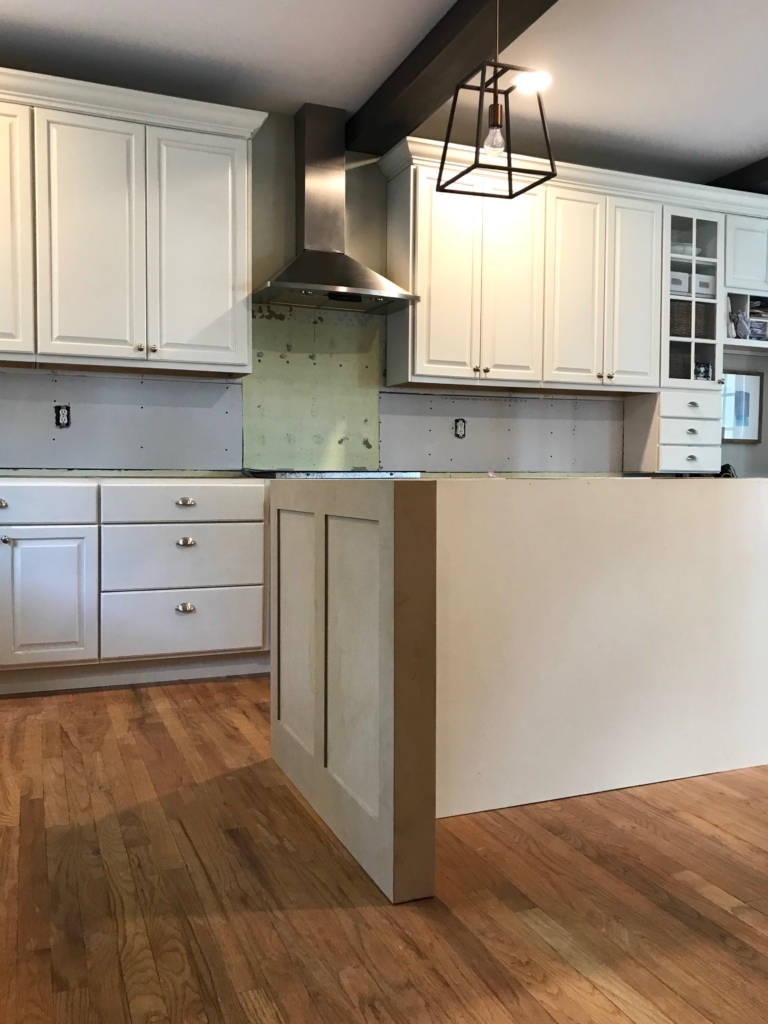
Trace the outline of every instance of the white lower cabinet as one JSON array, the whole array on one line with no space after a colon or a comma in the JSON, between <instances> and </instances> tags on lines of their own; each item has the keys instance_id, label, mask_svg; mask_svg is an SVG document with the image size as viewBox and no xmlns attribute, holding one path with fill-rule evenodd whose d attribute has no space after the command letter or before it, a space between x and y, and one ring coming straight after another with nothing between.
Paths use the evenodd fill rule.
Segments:
<instances>
[{"instance_id":1,"label":"white lower cabinet","mask_svg":"<svg viewBox=\"0 0 768 1024\"><path fill-rule=\"evenodd\" d=\"M2 526L0 548L0 665L7 667L51 662L90 661L98 659L98 527L94 525L80 526Z\"/></svg>"},{"instance_id":2,"label":"white lower cabinet","mask_svg":"<svg viewBox=\"0 0 768 1024\"><path fill-rule=\"evenodd\" d=\"M721 396L714 393L668 389L656 394L635 395L626 398L624 404L624 472L631 473L713 474L720 472L722 456Z\"/></svg>"},{"instance_id":3,"label":"white lower cabinet","mask_svg":"<svg viewBox=\"0 0 768 1024\"><path fill-rule=\"evenodd\" d=\"M262 646L263 586L210 588L104 593L101 599L101 655L103 659L144 658L198 653L254 649Z\"/></svg>"}]
</instances>

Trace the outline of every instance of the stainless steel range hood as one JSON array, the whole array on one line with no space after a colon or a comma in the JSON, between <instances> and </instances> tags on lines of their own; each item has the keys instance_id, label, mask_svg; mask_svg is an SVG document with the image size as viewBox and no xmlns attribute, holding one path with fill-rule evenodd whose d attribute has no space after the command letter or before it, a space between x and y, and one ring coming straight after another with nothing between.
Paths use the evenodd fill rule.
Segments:
<instances>
[{"instance_id":1,"label":"stainless steel range hood","mask_svg":"<svg viewBox=\"0 0 768 1024\"><path fill-rule=\"evenodd\" d=\"M390 313L406 307L419 299L345 253L345 157L344 136L345 112L340 109L306 103L295 117L296 179L296 231L298 255L253 293L253 302L380 313Z\"/></svg>"}]
</instances>

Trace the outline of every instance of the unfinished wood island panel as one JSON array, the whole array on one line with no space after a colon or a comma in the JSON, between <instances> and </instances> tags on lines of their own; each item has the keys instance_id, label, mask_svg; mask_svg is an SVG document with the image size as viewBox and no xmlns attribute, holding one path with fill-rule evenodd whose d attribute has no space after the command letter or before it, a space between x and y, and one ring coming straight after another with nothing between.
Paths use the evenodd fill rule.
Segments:
<instances>
[{"instance_id":1,"label":"unfinished wood island panel","mask_svg":"<svg viewBox=\"0 0 768 1024\"><path fill-rule=\"evenodd\" d=\"M393 903L434 894L435 751L435 484L417 481L353 481L277 481L271 486L272 582L273 753L277 763Z\"/></svg>"}]
</instances>

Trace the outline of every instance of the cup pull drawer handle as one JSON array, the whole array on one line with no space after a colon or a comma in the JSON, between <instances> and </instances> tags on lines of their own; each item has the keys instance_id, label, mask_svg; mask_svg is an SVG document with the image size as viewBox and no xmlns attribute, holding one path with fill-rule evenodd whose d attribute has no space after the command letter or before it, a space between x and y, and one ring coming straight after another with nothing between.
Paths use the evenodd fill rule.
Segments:
<instances>
[{"instance_id":1,"label":"cup pull drawer handle","mask_svg":"<svg viewBox=\"0 0 768 1024\"><path fill-rule=\"evenodd\" d=\"M688 428L686 432L690 435L696 435L698 434L698 430L694 428Z\"/></svg>"},{"instance_id":2,"label":"cup pull drawer handle","mask_svg":"<svg viewBox=\"0 0 768 1024\"><path fill-rule=\"evenodd\" d=\"M0 509L6 509L9 507L7 501L1 498L0 499Z\"/></svg>"},{"instance_id":3,"label":"cup pull drawer handle","mask_svg":"<svg viewBox=\"0 0 768 1024\"><path fill-rule=\"evenodd\" d=\"M175 505L182 507L192 507L196 505L196 501L189 497L181 497L176 501Z\"/></svg>"},{"instance_id":4,"label":"cup pull drawer handle","mask_svg":"<svg viewBox=\"0 0 768 1024\"><path fill-rule=\"evenodd\" d=\"M687 461L696 461L698 460L697 456L690 454L692 455L687 456Z\"/></svg>"},{"instance_id":5,"label":"cup pull drawer handle","mask_svg":"<svg viewBox=\"0 0 768 1024\"><path fill-rule=\"evenodd\" d=\"M699 408L699 403L695 401L688 401L688 406L692 408Z\"/></svg>"},{"instance_id":6,"label":"cup pull drawer handle","mask_svg":"<svg viewBox=\"0 0 768 1024\"><path fill-rule=\"evenodd\" d=\"M196 546L196 540L190 537L183 537L176 541L176 545L180 547L191 547Z\"/></svg>"},{"instance_id":7,"label":"cup pull drawer handle","mask_svg":"<svg viewBox=\"0 0 768 1024\"><path fill-rule=\"evenodd\" d=\"M193 613L197 610L194 605L188 602L184 602L176 606L176 611L185 614Z\"/></svg>"}]
</instances>

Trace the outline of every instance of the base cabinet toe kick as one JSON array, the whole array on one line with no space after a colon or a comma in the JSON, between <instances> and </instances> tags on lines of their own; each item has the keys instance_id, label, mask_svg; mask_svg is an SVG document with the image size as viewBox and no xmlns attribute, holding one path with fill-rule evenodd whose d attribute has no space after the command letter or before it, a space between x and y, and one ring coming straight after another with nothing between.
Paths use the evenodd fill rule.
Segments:
<instances>
[{"instance_id":1,"label":"base cabinet toe kick","mask_svg":"<svg viewBox=\"0 0 768 1024\"><path fill-rule=\"evenodd\" d=\"M178 658L193 655L224 655L261 651L264 647L264 483L247 480L179 479L170 480L136 479L108 481L0 480L0 690L9 677L7 670L38 666Z\"/></svg>"}]
</instances>

